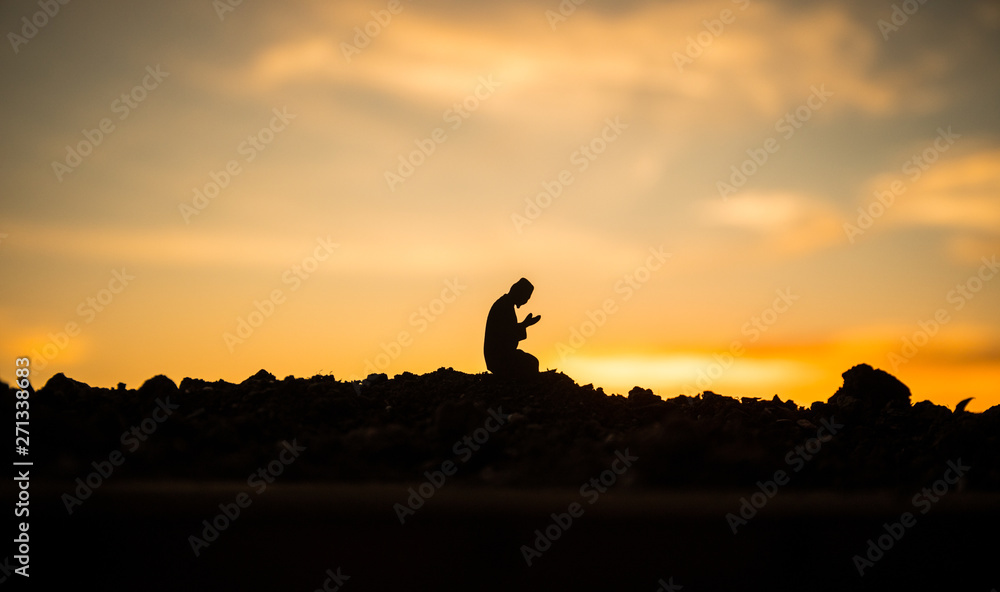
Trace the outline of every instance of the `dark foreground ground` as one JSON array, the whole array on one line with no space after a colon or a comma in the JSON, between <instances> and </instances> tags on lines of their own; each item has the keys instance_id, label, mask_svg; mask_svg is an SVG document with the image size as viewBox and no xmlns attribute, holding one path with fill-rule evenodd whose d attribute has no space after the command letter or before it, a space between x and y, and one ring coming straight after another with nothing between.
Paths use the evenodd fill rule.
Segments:
<instances>
[{"instance_id":1,"label":"dark foreground ground","mask_svg":"<svg viewBox=\"0 0 1000 592\"><path fill-rule=\"evenodd\" d=\"M31 396L31 578L6 573L19 565L11 542L0 587L72 582L74 586L104 590L301 590L454 590L981 590L1000 589L997 535L1000 524L1000 406L977 415L910 400L909 390L890 375L863 365L844 373L845 385L827 401L805 409L781 400L738 400L709 393L664 401L638 387L626 397L610 396L558 373L545 373L532 385L515 385L444 369L426 375L372 376L363 383L346 383L327 377L277 379L263 371L239 384L155 378L138 389L97 389L58 375ZM16 485L5 479L5 499L16 500Z\"/></svg>"}]
</instances>

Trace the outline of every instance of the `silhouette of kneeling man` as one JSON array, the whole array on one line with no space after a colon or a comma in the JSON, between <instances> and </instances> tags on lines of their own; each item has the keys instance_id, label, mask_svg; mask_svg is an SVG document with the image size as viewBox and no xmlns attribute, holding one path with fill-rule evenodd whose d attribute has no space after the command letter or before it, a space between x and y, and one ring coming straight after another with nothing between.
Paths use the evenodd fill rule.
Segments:
<instances>
[{"instance_id":1,"label":"silhouette of kneeling man","mask_svg":"<svg viewBox=\"0 0 1000 592\"><path fill-rule=\"evenodd\" d=\"M532 355L517 349L518 342L526 338L526 328L538 322L540 318L529 313L523 322L518 322L514 306L519 307L527 302L533 291L533 285L524 278L520 278L510 289L508 293L498 298L489 311L485 330L484 355L487 367L493 374L501 377L520 380L527 379L538 374L539 366L538 359Z\"/></svg>"}]
</instances>

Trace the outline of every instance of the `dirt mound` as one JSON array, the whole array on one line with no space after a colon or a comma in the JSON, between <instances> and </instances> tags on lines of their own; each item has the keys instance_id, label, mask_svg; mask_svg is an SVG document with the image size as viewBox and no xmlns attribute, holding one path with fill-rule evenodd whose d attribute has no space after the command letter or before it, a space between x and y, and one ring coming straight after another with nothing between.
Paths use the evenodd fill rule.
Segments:
<instances>
[{"instance_id":1,"label":"dirt mound","mask_svg":"<svg viewBox=\"0 0 1000 592\"><path fill-rule=\"evenodd\" d=\"M622 483L627 487L743 487L783 469L791 476L789 488L900 488L907 491L939 477L949 461L959 460L972 467L961 486L984 490L1000 489L1000 459L996 456L1000 406L979 414L956 412L925 401L911 406L909 389L890 374L863 364L844 373L844 386L826 402L802 408L789 401L728 397L709 392L665 400L638 386L626 396L608 395L591 385L579 385L562 373L548 371L529 384L506 383L489 374L468 374L444 368L427 374L373 375L361 382L342 382L329 375L278 380L264 369L239 384L186 378L178 385L164 375L152 378L138 389L97 389L59 374L32 396L33 424L45 428L32 452L38 473L60 479L87 474L113 451L121 450L126 461L116 470L123 478L244 479L273 458L287 441L307 448L281 479L356 482L417 481L449 460L459 468L455 477L470 483L511 486L576 486L602 471L624 450L638 459Z\"/></svg>"}]
</instances>

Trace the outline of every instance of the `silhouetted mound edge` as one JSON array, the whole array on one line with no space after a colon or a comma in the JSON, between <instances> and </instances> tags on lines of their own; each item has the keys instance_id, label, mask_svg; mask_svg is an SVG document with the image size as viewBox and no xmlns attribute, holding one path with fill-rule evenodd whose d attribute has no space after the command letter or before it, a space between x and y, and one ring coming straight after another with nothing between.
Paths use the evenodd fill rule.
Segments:
<instances>
[{"instance_id":1,"label":"silhouetted mound edge","mask_svg":"<svg viewBox=\"0 0 1000 592\"><path fill-rule=\"evenodd\" d=\"M972 467L958 488L996 491L1000 485L1000 463L996 454L1000 405L981 413L956 412L926 401L911 406L909 389L892 375L862 363L843 373L844 384L828 401L805 408L781 399L733 398L708 391L693 397L683 395L665 400L637 385L626 396L608 395L589 384L581 386L562 373L549 371L526 383L505 382L489 374L467 374L444 368L427 374L373 375L362 381L346 382L327 376L277 378L263 369L239 384L186 378L178 385L163 375L151 378L138 389L92 387L58 373L32 396L33 420L47 427L48 437L32 450L39 476L69 480L89 473L93 464L119 449L127 461L116 470L117 478L242 479L274 459L287 441L307 449L285 472L281 479L354 482L416 482L448 460L459 466L455 479L471 484L525 487L550 486L577 487L604 470L624 450L637 459L615 487L743 488L782 469L792 475L790 488L912 488L935 480L956 458ZM157 408L173 409L164 421L149 422ZM130 430L154 427L136 446Z\"/></svg>"}]
</instances>

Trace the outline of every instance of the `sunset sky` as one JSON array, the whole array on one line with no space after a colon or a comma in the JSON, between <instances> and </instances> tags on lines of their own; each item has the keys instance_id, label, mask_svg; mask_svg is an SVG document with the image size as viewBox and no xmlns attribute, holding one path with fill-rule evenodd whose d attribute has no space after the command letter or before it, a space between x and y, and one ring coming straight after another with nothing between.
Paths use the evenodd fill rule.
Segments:
<instances>
[{"instance_id":1,"label":"sunset sky","mask_svg":"<svg viewBox=\"0 0 1000 592\"><path fill-rule=\"evenodd\" d=\"M937 2L653 1L434 2L220 1L53 3L11 0L0 6L3 130L0 217L0 378L12 382L15 356L31 355L36 388L58 371L95 386L138 385L155 375L241 381L263 367L279 377L330 374L346 380L372 372L486 371L481 345L486 315L493 301L524 275L536 288L518 315L541 315L520 347L579 382L623 394L638 384L666 397L711 390L725 395L791 398L801 405L828 398L842 384L841 373L863 361L896 375L921 399L949 406L974 395L970 411L1000 404L1000 5L989 0Z\"/></svg>"}]
</instances>

